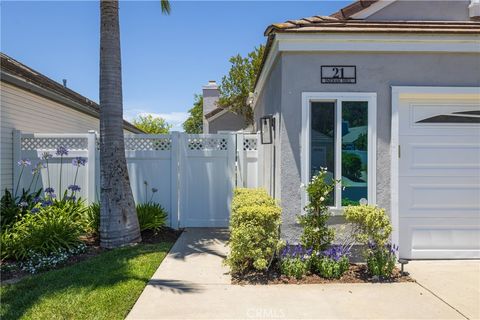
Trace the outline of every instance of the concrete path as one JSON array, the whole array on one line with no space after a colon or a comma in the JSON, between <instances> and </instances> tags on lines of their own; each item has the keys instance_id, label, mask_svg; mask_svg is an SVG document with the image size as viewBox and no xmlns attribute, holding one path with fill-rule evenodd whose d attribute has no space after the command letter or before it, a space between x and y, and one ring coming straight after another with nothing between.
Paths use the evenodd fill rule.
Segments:
<instances>
[{"instance_id":1,"label":"concrete path","mask_svg":"<svg viewBox=\"0 0 480 320\"><path fill-rule=\"evenodd\" d=\"M365 319L463 319L471 312L463 310L461 302L455 307L445 302L429 290L435 290L432 285L423 287L415 283L383 284L350 284L245 286L231 285L227 269L221 265L227 251L225 244L228 234L226 230L212 229L187 229L179 239L154 275L130 313L127 319L308 319L329 318L344 319L348 318Z\"/></svg>"}]
</instances>

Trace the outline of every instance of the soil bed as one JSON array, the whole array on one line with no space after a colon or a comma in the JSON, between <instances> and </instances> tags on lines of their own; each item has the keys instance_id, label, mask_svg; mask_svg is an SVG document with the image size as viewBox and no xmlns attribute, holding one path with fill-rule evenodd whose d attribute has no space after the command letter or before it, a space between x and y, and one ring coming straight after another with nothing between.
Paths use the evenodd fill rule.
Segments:
<instances>
[{"instance_id":1,"label":"soil bed","mask_svg":"<svg viewBox=\"0 0 480 320\"><path fill-rule=\"evenodd\" d=\"M232 284L244 285L259 284L269 285L280 284L318 284L341 283L378 283L407 282L412 282L416 281L407 275L402 275L399 269L395 267L392 277L385 279L375 279L370 276L367 271L366 265L362 264L351 264L349 270L339 279L326 279L314 274L309 274L299 279L294 278L281 275L278 269L274 269L264 273L252 273L240 275L232 275Z\"/></svg>"},{"instance_id":2,"label":"soil bed","mask_svg":"<svg viewBox=\"0 0 480 320\"><path fill-rule=\"evenodd\" d=\"M37 273L42 273L72 265L85 260L89 259L98 255L105 251L109 251L100 247L99 237L94 236L83 237L82 240L87 247L86 252L72 256L64 263L52 269L42 271ZM154 232L150 230L143 231L141 234L142 238L142 242L139 244L154 244L164 242L169 242L174 243L183 231L184 230L177 230L167 227L157 232ZM11 284L20 281L22 278L31 274L22 270L17 266L15 265L15 261L9 260L0 261L1 273L1 280L2 284Z\"/></svg>"}]
</instances>

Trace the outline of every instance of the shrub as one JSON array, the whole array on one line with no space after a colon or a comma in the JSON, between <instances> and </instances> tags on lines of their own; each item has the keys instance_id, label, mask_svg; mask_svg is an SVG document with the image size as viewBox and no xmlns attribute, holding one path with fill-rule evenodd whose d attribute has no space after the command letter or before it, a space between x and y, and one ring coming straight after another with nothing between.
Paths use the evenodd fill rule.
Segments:
<instances>
[{"instance_id":1,"label":"shrub","mask_svg":"<svg viewBox=\"0 0 480 320\"><path fill-rule=\"evenodd\" d=\"M262 271L267 269L273 259L279 245L279 229L281 221L281 209L276 205L275 200L270 197L264 190L255 190L237 189L234 193L234 197L232 201L232 212L230 222L230 228L231 232L229 241L230 251L225 263L230 266L232 273L242 273L253 270L258 270Z\"/></svg>"},{"instance_id":2,"label":"shrub","mask_svg":"<svg viewBox=\"0 0 480 320\"><path fill-rule=\"evenodd\" d=\"M343 252L342 248L339 246L333 246L312 259L312 269L321 276L328 279L337 279L341 277L349 268L349 264L348 253Z\"/></svg>"},{"instance_id":3,"label":"shrub","mask_svg":"<svg viewBox=\"0 0 480 320\"><path fill-rule=\"evenodd\" d=\"M316 176L314 176L306 188L307 193L309 198L309 202L305 209L306 213L305 215L300 215L298 219L303 228L303 233L300 240L304 247L311 248L316 252L324 251L334 238L334 230L326 225L330 216L327 199L334 188L334 183L330 184L326 182L327 170L323 168Z\"/></svg>"},{"instance_id":4,"label":"shrub","mask_svg":"<svg viewBox=\"0 0 480 320\"><path fill-rule=\"evenodd\" d=\"M370 241L379 246L384 246L388 241L392 231L392 227L389 218L384 209L369 205L359 205L357 206L349 206L345 208L345 217L348 222L353 223L356 229L356 240L366 245Z\"/></svg>"},{"instance_id":5,"label":"shrub","mask_svg":"<svg viewBox=\"0 0 480 320\"><path fill-rule=\"evenodd\" d=\"M4 227L6 226L10 226L17 221L21 219L23 215L27 214L29 210L33 209L40 200L40 197L42 190L42 188L35 192L31 192L28 190L22 190L22 195L18 197L14 197L11 192L7 189L5 189L4 194L0 200L0 225Z\"/></svg>"},{"instance_id":6,"label":"shrub","mask_svg":"<svg viewBox=\"0 0 480 320\"><path fill-rule=\"evenodd\" d=\"M350 206L345 209L345 217L348 222L353 223L356 229L355 234L358 241L364 244L368 244L368 247L363 251L366 258L368 271L372 276L387 277L391 276L395 265L397 247L389 243L389 239L392 232L392 227L389 219L384 209L366 205L361 205L357 206Z\"/></svg>"},{"instance_id":7,"label":"shrub","mask_svg":"<svg viewBox=\"0 0 480 320\"><path fill-rule=\"evenodd\" d=\"M13 258L19 260L24 260L30 257L34 253L46 255L56 252L63 249L70 249L81 242L79 238L85 231L84 207L81 202L77 203L63 202L57 201L52 206L41 207L37 213L29 213L10 227L3 230L1 235L2 247L1 254L2 258Z\"/></svg>"},{"instance_id":8,"label":"shrub","mask_svg":"<svg viewBox=\"0 0 480 320\"><path fill-rule=\"evenodd\" d=\"M367 260L367 268L369 272L372 276L377 276L383 278L391 276L395 266L396 257L396 253L399 247L391 244L386 244L385 246L379 247L373 243L370 243L368 249L366 250Z\"/></svg>"},{"instance_id":9,"label":"shrub","mask_svg":"<svg viewBox=\"0 0 480 320\"><path fill-rule=\"evenodd\" d=\"M160 229L166 226L167 219L168 215L164 208L160 204L152 202L142 204L138 204L136 207L139 223L140 229L141 231L148 230L158 231Z\"/></svg>"},{"instance_id":10,"label":"shrub","mask_svg":"<svg viewBox=\"0 0 480 320\"><path fill-rule=\"evenodd\" d=\"M281 251L280 258L280 270L282 274L290 277L294 277L297 279L301 279L309 271L310 267L310 262L312 251L312 249L305 249L302 245L290 246L287 244L285 248Z\"/></svg>"}]
</instances>

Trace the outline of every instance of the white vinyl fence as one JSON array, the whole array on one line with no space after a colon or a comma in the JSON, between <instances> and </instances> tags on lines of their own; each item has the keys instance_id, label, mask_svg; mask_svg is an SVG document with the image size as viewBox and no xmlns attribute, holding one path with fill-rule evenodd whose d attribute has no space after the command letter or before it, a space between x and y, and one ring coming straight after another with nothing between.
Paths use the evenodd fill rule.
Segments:
<instances>
[{"instance_id":1,"label":"white vinyl fence","mask_svg":"<svg viewBox=\"0 0 480 320\"><path fill-rule=\"evenodd\" d=\"M169 213L169 223L171 227L219 227L228 225L232 191L235 186L250 187L259 187L257 135L236 133L194 135L174 132L167 135L138 134L125 136L126 157L133 195L137 203L152 201L160 203ZM82 189L78 194L88 202L98 201L100 192L98 136L94 131L84 134L29 134L16 131L14 135L14 163L22 159L30 159L33 165L20 175L21 166L14 166L14 190L19 180L19 189L38 188L53 187L57 194L75 181L76 169L71 163L74 158L79 156L87 158L87 165L79 168L76 182ZM29 170L41 159L44 152L48 152L54 156L49 160L49 170L43 169L38 181L32 181L32 174ZM70 153L62 159L54 153L59 146L66 147ZM59 173L62 165L62 177Z\"/></svg>"}]
</instances>

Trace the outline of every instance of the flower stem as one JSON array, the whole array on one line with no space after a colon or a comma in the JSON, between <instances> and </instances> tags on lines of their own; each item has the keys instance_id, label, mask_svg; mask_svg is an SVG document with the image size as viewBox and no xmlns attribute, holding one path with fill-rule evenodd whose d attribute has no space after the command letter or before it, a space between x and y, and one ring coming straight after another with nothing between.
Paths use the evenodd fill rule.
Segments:
<instances>
[{"instance_id":1,"label":"flower stem","mask_svg":"<svg viewBox=\"0 0 480 320\"><path fill-rule=\"evenodd\" d=\"M14 196L16 198L18 190L23 173L24 169L24 168L23 165L18 179L16 188Z\"/></svg>"},{"instance_id":2,"label":"flower stem","mask_svg":"<svg viewBox=\"0 0 480 320\"><path fill-rule=\"evenodd\" d=\"M59 184L59 199L61 202L62 198L62 191L61 187L62 183L62 175L63 159L63 155L61 155L60 160L60 167Z\"/></svg>"}]
</instances>

